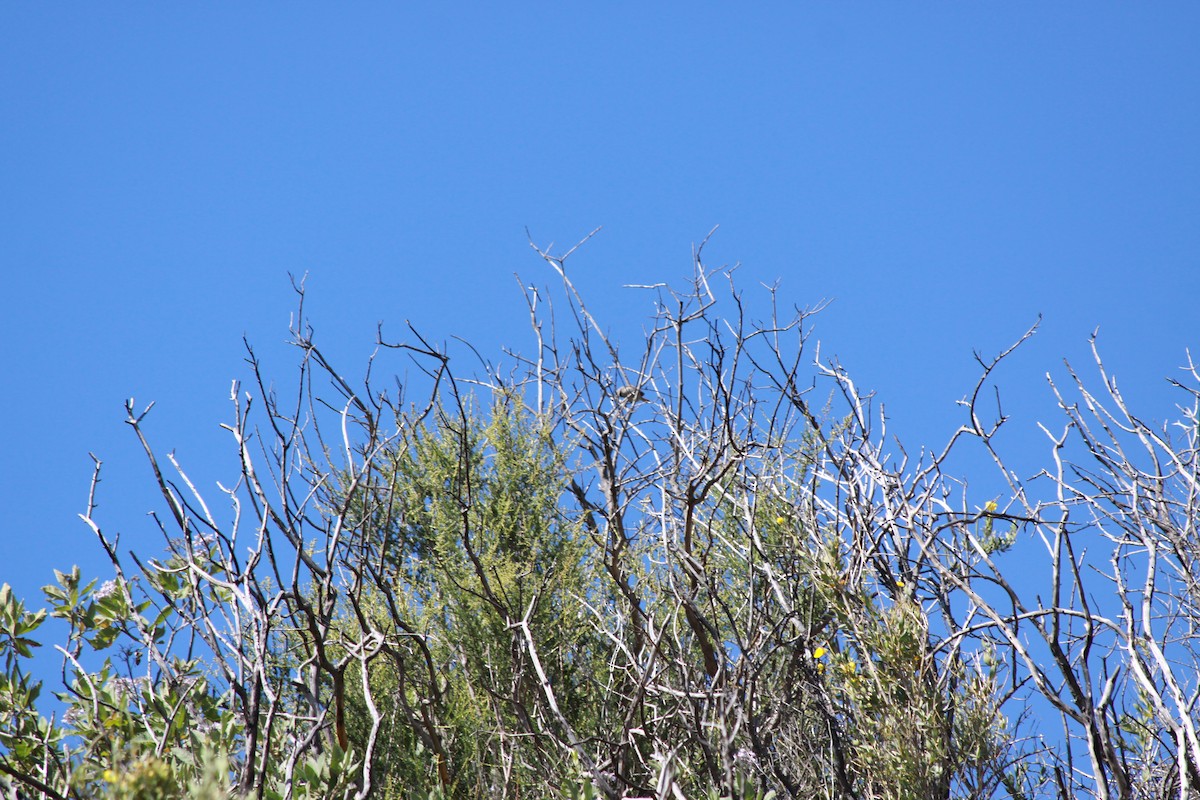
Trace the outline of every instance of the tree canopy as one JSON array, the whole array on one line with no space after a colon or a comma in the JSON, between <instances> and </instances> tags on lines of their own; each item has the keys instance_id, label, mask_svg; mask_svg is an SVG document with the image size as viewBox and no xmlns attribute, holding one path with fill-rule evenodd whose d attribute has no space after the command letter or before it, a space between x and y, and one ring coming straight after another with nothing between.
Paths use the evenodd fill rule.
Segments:
<instances>
[{"instance_id":1,"label":"tree canopy","mask_svg":"<svg viewBox=\"0 0 1200 800\"><path fill-rule=\"evenodd\" d=\"M567 255L538 251L558 280L555 290L526 290L533 346L467 371L414 329L405 342L378 341L421 367L413 383L348 378L325 357L301 309L292 331L298 354L296 392L280 395L250 349L251 385L234 387L228 432L238 472L211 492L153 443L145 411L129 402L127 421L143 446L162 502L160 552L122 553L97 512L99 460L84 517L112 564L112 575L89 577L65 564L40 610L0 587L0 784L10 797L840 798L1188 798L1200 791L1197 672L1200 373L1188 363L1178 420L1155 427L1129 409L1096 350L1100 392L1069 370L1066 384L1052 383L1062 417L1046 423L1048 458L1036 476L1019 475L996 441L1005 418L993 373L1037 326L996 357L979 357L980 376L963 403L961 425L942 448L909 452L893 434L874 399L809 342L811 309L789 308L777 289L744 296L729 270L708 268L698 247L687 285L657 287L652 326L634 344L613 341L571 281ZM58 711L52 714L28 667L48 615L67 623ZM973 448L995 466L987 477L950 474L950 454ZM982 497L967 479L1003 490Z\"/></svg>"}]
</instances>

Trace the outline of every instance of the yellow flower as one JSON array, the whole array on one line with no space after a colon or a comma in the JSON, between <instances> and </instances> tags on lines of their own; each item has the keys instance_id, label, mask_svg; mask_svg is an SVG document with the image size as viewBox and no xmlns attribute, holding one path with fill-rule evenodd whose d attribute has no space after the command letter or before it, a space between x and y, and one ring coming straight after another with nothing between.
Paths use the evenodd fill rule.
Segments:
<instances>
[{"instance_id":1,"label":"yellow flower","mask_svg":"<svg viewBox=\"0 0 1200 800\"><path fill-rule=\"evenodd\" d=\"M989 513L995 512L998 507L997 501L989 501L985 503L984 510Z\"/></svg>"},{"instance_id":2,"label":"yellow flower","mask_svg":"<svg viewBox=\"0 0 1200 800\"><path fill-rule=\"evenodd\" d=\"M817 659L821 658L827 653L827 649L823 647L817 647L813 652L813 657Z\"/></svg>"},{"instance_id":3,"label":"yellow flower","mask_svg":"<svg viewBox=\"0 0 1200 800\"><path fill-rule=\"evenodd\" d=\"M780 516L775 519L777 525L781 525L785 524L786 521L784 517Z\"/></svg>"}]
</instances>

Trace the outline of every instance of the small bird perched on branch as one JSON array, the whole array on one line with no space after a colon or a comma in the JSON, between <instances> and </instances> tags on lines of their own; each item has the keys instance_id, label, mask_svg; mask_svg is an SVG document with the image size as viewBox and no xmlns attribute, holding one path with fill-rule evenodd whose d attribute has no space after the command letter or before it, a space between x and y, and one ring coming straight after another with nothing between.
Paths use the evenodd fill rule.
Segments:
<instances>
[{"instance_id":1,"label":"small bird perched on branch","mask_svg":"<svg viewBox=\"0 0 1200 800\"><path fill-rule=\"evenodd\" d=\"M618 401L625 402L631 402L635 403L647 400L645 393L638 387L634 386L621 386L616 390L615 395Z\"/></svg>"}]
</instances>

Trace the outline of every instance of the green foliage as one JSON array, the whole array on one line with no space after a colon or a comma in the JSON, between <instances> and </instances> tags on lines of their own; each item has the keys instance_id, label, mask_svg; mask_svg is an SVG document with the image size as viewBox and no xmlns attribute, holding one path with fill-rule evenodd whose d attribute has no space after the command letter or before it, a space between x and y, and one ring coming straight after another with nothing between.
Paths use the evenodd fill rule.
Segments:
<instances>
[{"instance_id":1,"label":"green foliage","mask_svg":"<svg viewBox=\"0 0 1200 800\"><path fill-rule=\"evenodd\" d=\"M592 593L585 559L591 547L578 523L560 505L566 473L561 456L545 427L502 396L487 418L439 416L436 426L415 430L388 453L374 491L360 499L361 535L369 547L373 541L388 564L388 596L369 600L387 626L385 607L398 610L406 642L402 658L378 662L369 679L390 723L384 733L390 744L380 749L375 766L381 781L407 791L432 791L439 786L438 759L455 775L450 791L457 796L477 796L488 791L503 758L511 760L506 782L535 784L549 778L524 763L524 749L543 750L533 730L522 745L512 746L506 732L528 725L526 702L542 691L530 662L518 656L524 623L547 658L543 666L565 713L581 729L595 729L593 672L601 656L584 617L583 597ZM361 705L361 682L350 685L353 726L362 735L367 721ZM424 672L414 677L411 663L419 656L426 660ZM429 749L430 727L435 727L440 745Z\"/></svg>"},{"instance_id":2,"label":"green foliage","mask_svg":"<svg viewBox=\"0 0 1200 800\"><path fill-rule=\"evenodd\" d=\"M583 308L558 259L547 257L563 279L580 331L567 347L545 340L525 382L495 388L489 402L460 393L445 355L425 345L408 349L431 361L440 388L425 407L402 409L368 386L354 388L328 365L301 324L303 414L283 409L268 392L266 425L255 431L236 392L233 434L240 474L224 489L231 517L221 520L187 475L165 477L130 402L128 420L144 446L165 504L164 553L125 560L88 510L85 518L113 563L111 580L86 580L77 566L43 589L48 608L32 611L0 585L0 792L19 797L202 800L219 797L306 798L773 800L780 797L883 800L1059 796L1181 796L1200 783L1200 771L1183 745L1196 737L1183 699L1196 692L1189 628L1195 616L1194 486L1113 460L1119 448L1084 439L1102 467L1076 473L1097 495L1081 495L1060 477L1055 503L1037 504L1009 471L1010 509L949 504L964 485L941 476L945 456L922 463L889 460L865 399L837 364L817 364L845 403L814 411L783 334L801 332L805 314L749 329L737 293L735 318L719 319L707 275L661 302L640 369L629 369ZM1099 614L1085 579L1091 566L1072 545L1074 506L1083 506L1116 547L1110 564L1122 615ZM992 556L1016 550L1027 526L1045 543L1054 597L1025 603ZM45 697L28 669L49 618L63 621L61 714L44 717ZM1045 698L1064 722L1066 755L1021 737L1030 696ZM1194 438L1178 453L1155 459L1182 474L1198 460ZM328 406L310 385L314 369L329 378L344 402ZM1153 449L1169 447L1129 416L1120 424ZM972 405L970 430L990 449L989 431ZM1062 404L1076 430L1087 428L1075 405ZM1148 579L1124 580L1142 566Z\"/></svg>"},{"instance_id":3,"label":"green foliage","mask_svg":"<svg viewBox=\"0 0 1200 800\"><path fill-rule=\"evenodd\" d=\"M196 761L191 754L210 751L216 742L232 748L237 737L226 712L210 691L196 661L175 660L156 680L119 674L111 658L105 658L94 672L83 669L80 659L83 644L90 651L110 649L121 633L128 634L131 621L149 622L140 616L147 604L133 605L117 580L96 588L96 581L83 582L77 566L68 573L56 572L57 583L44 588L51 609L29 614L11 598L7 585L0 590L0 617L4 617L4 673L0 678L0 743L5 772L35 775L47 791L116 798L168 798L228 796L228 769L223 770L221 791L213 790L213 764L227 763L215 757ZM27 638L49 615L66 620L70 626L66 651L74 676L57 696L66 708L56 722L36 714L40 685L29 683L17 660L28 657L33 641ZM147 653L137 652L122 657L129 665L142 659ZM184 791L192 784L210 787L200 794Z\"/></svg>"},{"instance_id":4,"label":"green foliage","mask_svg":"<svg viewBox=\"0 0 1200 800\"><path fill-rule=\"evenodd\" d=\"M365 620L344 612L334 641L355 642L379 630L396 641L390 657L371 662L367 685L352 671L345 685L349 739L360 744L371 734L368 695L384 720L372 761L373 784L383 797L478 797L522 794L557 785L561 797L596 797L598 790L576 757L549 749L546 736L610 739L629 723L608 713L606 692L622 690L603 625L620 605L596 538L587 534L585 511L568 503L566 457L545 424L503 395L487 416L441 414L430 428L414 426L379 457L371 484L342 490L352 503L356 548L383 566L385 593L371 587L360 598ZM957 770L991 757L1004 727L984 682L948 673L927 654L924 612L908 599L881 606L864 584L848 578L841 540L809 526L788 497L783 474L754 476L761 498L744 493L745 479L732 476L694 513L697 549L704 551L712 603L726 607L712 628L734 676L753 666L761 694L758 713L777 713L770 698L789 693L787 723L774 734L779 753L828 749L828 734L812 736L823 704L833 704L852 784L868 797L917 798L938 792ZM110 658L96 672L77 671L63 698L70 710L58 726L25 714L9 714L9 762L24 770L50 752L63 765L58 779L73 791L111 798L193 798L231 791L241 763L228 757L244 744L245 727L212 687L200 661L173 659L148 677L121 676ZM107 650L122 636L159 642L175 620L170 603L155 615L149 602L133 603L128 581L84 582L76 568L45 589L52 615L69 622L71 652ZM674 597L676 575L655 562L664 556L649 538L625 563L641 600L684 634L656 645L669 663L702 662L700 641ZM687 796L773 798L754 766L739 767L729 794L713 788L703 751L686 749L665 760L646 749L645 785L675 786ZM334 744L300 759L292 776L272 775L266 794L271 797L331 797L353 792L354 756ZM37 643L29 637L48 612L26 613L5 588L0 593L6 648L8 708L32 708L37 687L25 688L12 665ZM727 544L756 537L780 574L793 576L786 610L753 566L754 550ZM158 561L143 579L165 598L184 600L183 556ZM751 741L725 741L715 707L707 746L749 752ZM755 616L792 621L763 639L748 632ZM793 686L797 647L807 650L806 686ZM553 692L560 719L547 715L540 669ZM811 762L813 788L831 780L828 769ZM43 733L40 750L24 734L32 724ZM681 680L701 686L709 681L700 671ZM811 458L789 460L791 470L806 470ZM665 723L653 734L660 742L672 735Z\"/></svg>"}]
</instances>

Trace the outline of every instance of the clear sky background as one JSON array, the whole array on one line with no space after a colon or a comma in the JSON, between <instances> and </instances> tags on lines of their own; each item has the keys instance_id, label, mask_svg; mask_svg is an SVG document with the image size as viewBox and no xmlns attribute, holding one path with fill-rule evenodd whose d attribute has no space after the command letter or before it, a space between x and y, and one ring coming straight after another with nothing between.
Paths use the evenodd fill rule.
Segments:
<instances>
[{"instance_id":1,"label":"clear sky background","mask_svg":"<svg viewBox=\"0 0 1200 800\"><path fill-rule=\"evenodd\" d=\"M890 410L894 432L911 446L942 443L962 419L955 403L974 382L973 349L992 355L1045 313L1043 330L1000 376L1014 415L1010 446L1046 451L1034 423L1052 409L1043 374L1087 361L1087 338L1096 327L1109 364L1146 418L1170 417L1176 399L1164 382L1200 344L1200 8L1196 3L989 3L761 4L752 9L685 3L533 4L7 4L0 13L0 419L0 579L36 603L55 566L109 576L82 522L93 452L106 462L100 519L128 545L156 541L147 512L162 506L121 407L126 397L157 402L146 430L209 490L237 473L225 433L230 381L246 378L242 335L260 347L269 374L287 380L294 358L283 345L294 300L287 273L308 273L309 308L318 338L345 372L360 375L380 321L398 337L406 319L434 340L462 336L490 355L531 341L517 281L552 281L525 238L568 246L599 225L604 231L570 262L598 316L630 342L651 314L650 298L621 285L687 279L692 246L720 224L706 253L711 264L740 262L743 287L780 281L782 299L802 305L835 301L817 321L817 336Z\"/></svg>"}]
</instances>

